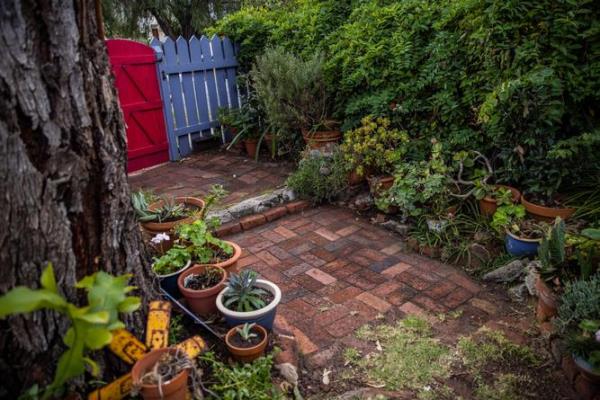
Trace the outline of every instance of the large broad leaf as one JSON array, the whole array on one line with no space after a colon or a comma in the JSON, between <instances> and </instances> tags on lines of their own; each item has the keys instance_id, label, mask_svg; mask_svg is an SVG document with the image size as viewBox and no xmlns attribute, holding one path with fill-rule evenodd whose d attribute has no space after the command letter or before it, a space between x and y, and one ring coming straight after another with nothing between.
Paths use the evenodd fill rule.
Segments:
<instances>
[{"instance_id":1,"label":"large broad leaf","mask_svg":"<svg viewBox=\"0 0 600 400\"><path fill-rule=\"evenodd\" d=\"M119 312L127 313L135 311L141 306L141 301L139 297L132 296L128 296L120 303L118 308Z\"/></svg>"},{"instance_id":2,"label":"large broad leaf","mask_svg":"<svg viewBox=\"0 0 600 400\"><path fill-rule=\"evenodd\" d=\"M49 263L42 273L40 281L43 288L55 293L58 293L55 276L53 268L52 263Z\"/></svg>"},{"instance_id":3,"label":"large broad leaf","mask_svg":"<svg viewBox=\"0 0 600 400\"><path fill-rule=\"evenodd\" d=\"M600 241L600 229L589 228L581 231L581 234L586 237L592 240L599 241Z\"/></svg>"},{"instance_id":4,"label":"large broad leaf","mask_svg":"<svg viewBox=\"0 0 600 400\"><path fill-rule=\"evenodd\" d=\"M112 334L108 329L100 328L90 328L86 330L85 343L88 348L92 350L97 350L111 343L112 338Z\"/></svg>"},{"instance_id":5,"label":"large broad leaf","mask_svg":"<svg viewBox=\"0 0 600 400\"><path fill-rule=\"evenodd\" d=\"M9 315L33 312L45 308L57 310L61 310L65 308L67 303L63 298L54 292L46 289L33 290L25 287L16 287L0 298L0 318L4 318Z\"/></svg>"}]
</instances>

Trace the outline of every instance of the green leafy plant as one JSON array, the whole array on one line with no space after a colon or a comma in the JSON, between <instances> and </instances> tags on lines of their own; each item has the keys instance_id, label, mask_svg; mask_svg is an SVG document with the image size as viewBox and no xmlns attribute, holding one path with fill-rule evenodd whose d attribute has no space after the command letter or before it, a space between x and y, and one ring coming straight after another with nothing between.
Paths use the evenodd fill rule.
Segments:
<instances>
[{"instance_id":1,"label":"green leafy plant","mask_svg":"<svg viewBox=\"0 0 600 400\"><path fill-rule=\"evenodd\" d=\"M218 111L218 119L221 124L231 129L234 136L227 148L229 149L241 140L257 140L262 141L266 133L263 122L263 113L255 96L254 92L250 91L243 100L239 108L220 108ZM258 158L259 152L257 151L255 157Z\"/></svg>"},{"instance_id":2,"label":"green leafy plant","mask_svg":"<svg viewBox=\"0 0 600 400\"><path fill-rule=\"evenodd\" d=\"M579 323L579 331L575 330L568 336L567 343L567 347L573 354L582 358L590 364L592 369L596 373L600 373L600 320L593 320L585 319Z\"/></svg>"},{"instance_id":3,"label":"green leafy plant","mask_svg":"<svg viewBox=\"0 0 600 400\"><path fill-rule=\"evenodd\" d=\"M208 194L203 198L205 205L202 212L199 217L204 220L208 212L224 198L226 197L228 193L221 184L215 184L211 186ZM212 228L219 227L220 221L217 217L211 221L206 221Z\"/></svg>"},{"instance_id":4,"label":"green leafy plant","mask_svg":"<svg viewBox=\"0 0 600 400\"><path fill-rule=\"evenodd\" d=\"M206 221L199 219L190 224L180 224L176 226L175 230L178 237L179 246L185 246L185 249L189 254L194 262L204 264L219 262L221 257L230 258L233 254L234 250L232 246L224 241L217 238L212 235L209 226Z\"/></svg>"},{"instance_id":5,"label":"green leafy plant","mask_svg":"<svg viewBox=\"0 0 600 400\"><path fill-rule=\"evenodd\" d=\"M582 320L596 320L600 319L600 274L596 274L586 280L580 279L566 284L564 292L561 298L561 303L558 309L558 316L556 323L560 330L564 332L569 328L575 328Z\"/></svg>"},{"instance_id":6,"label":"green leafy plant","mask_svg":"<svg viewBox=\"0 0 600 400\"><path fill-rule=\"evenodd\" d=\"M342 152L336 149L332 154L326 155L319 151L310 151L300 162L297 169L287 180L287 184L299 197L312 200L314 204L326 201L331 202L347 188L349 171Z\"/></svg>"},{"instance_id":7,"label":"green leafy plant","mask_svg":"<svg viewBox=\"0 0 600 400\"><path fill-rule=\"evenodd\" d=\"M344 136L344 141L341 147L346 156L346 160L352 168L354 168L358 174L362 176L369 172L375 174L389 174L393 172L395 166L403 160L408 150L409 137L407 132L392 128L389 118L374 118L371 116L366 116L361 120L362 126L356 129L346 132Z\"/></svg>"},{"instance_id":8,"label":"green leafy plant","mask_svg":"<svg viewBox=\"0 0 600 400\"><path fill-rule=\"evenodd\" d=\"M513 199L512 192L508 189L501 187L497 187L493 185L484 184L481 180L477 180L475 184L475 188L473 193L476 199L480 200L486 197L488 197L494 200L498 206L504 205L509 205L513 204Z\"/></svg>"},{"instance_id":9,"label":"green leafy plant","mask_svg":"<svg viewBox=\"0 0 600 400\"><path fill-rule=\"evenodd\" d=\"M77 288L84 289L87 294L87 304L82 308L70 303L59 293L52 264L49 264L42 273L40 281L41 288L35 289L24 287L17 287L0 297L0 318L5 318L10 315L25 314L40 310L54 310L69 320L70 326L63 339L67 349L59 359L52 383L43 391L42 398L47 399L59 394L68 381L84 373L87 365L94 376L99 376L99 366L88 356L89 352L98 350L111 343L113 330L126 327L119 319L119 313L128 313L137 310L140 305L140 298L126 295L135 288L126 284L132 275L113 276L101 271L85 277L76 284Z\"/></svg>"},{"instance_id":10,"label":"green leafy plant","mask_svg":"<svg viewBox=\"0 0 600 400\"><path fill-rule=\"evenodd\" d=\"M509 205L505 205L498 207L492 218L491 226L498 232L503 233L507 229L514 233L520 231L519 224L525 218L526 212L524 206L511 204Z\"/></svg>"},{"instance_id":11,"label":"green leafy plant","mask_svg":"<svg viewBox=\"0 0 600 400\"><path fill-rule=\"evenodd\" d=\"M180 204L176 203L174 198L166 196L156 198L148 195L148 193L141 191L139 191L132 194L132 203L138 219L141 222L160 222L183 218L191 214L191 212L185 208L184 204ZM160 201L160 205L152 208L150 208L149 200L153 199L155 202Z\"/></svg>"},{"instance_id":12,"label":"green leafy plant","mask_svg":"<svg viewBox=\"0 0 600 400\"><path fill-rule=\"evenodd\" d=\"M236 330L237 334L245 341L249 341L254 338L258 337L258 335L257 334L252 332L252 330L255 325L255 323L250 323L252 324L245 323L241 328L237 326Z\"/></svg>"},{"instance_id":13,"label":"green leafy plant","mask_svg":"<svg viewBox=\"0 0 600 400\"><path fill-rule=\"evenodd\" d=\"M271 370L273 363L271 355L265 357L261 357L251 363L230 366L218 361L213 353L209 352L199 357L200 361L205 364L210 373L210 384L209 388L215 395L224 400L284 400L285 396L277 389L273 385L271 377Z\"/></svg>"},{"instance_id":14,"label":"green leafy plant","mask_svg":"<svg viewBox=\"0 0 600 400\"><path fill-rule=\"evenodd\" d=\"M178 271L184 267L192 257L188 249L179 245L175 245L159 258L155 257L152 266L152 270L159 275L167 275Z\"/></svg>"},{"instance_id":15,"label":"green leafy plant","mask_svg":"<svg viewBox=\"0 0 600 400\"><path fill-rule=\"evenodd\" d=\"M226 285L227 289L224 293L224 306L235 311L246 312L258 310L266 306L264 298L268 293L263 289L257 286L256 282L258 275L255 271L249 270L244 270L237 274L231 274Z\"/></svg>"}]
</instances>

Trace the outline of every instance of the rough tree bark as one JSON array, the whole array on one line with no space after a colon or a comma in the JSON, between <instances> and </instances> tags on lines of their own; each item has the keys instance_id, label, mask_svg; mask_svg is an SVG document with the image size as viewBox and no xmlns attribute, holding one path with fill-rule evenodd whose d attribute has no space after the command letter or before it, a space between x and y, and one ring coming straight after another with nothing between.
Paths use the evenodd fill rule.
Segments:
<instances>
[{"instance_id":1,"label":"rough tree bark","mask_svg":"<svg viewBox=\"0 0 600 400\"><path fill-rule=\"evenodd\" d=\"M99 37L94 0L59 1L1 0L0 5L0 224L0 294L17 285L36 286L42 270L49 261L53 262L61 290L71 301L78 301L73 284L83 276L101 270L114 274L133 273L133 282L143 296L152 294L152 281L146 268L148 260L132 210L126 172L126 146L124 126L116 96L104 43ZM47 383L55 370L57 356L61 353L65 322L54 313L37 313L31 316L11 318L0 325L0 396L14 393L36 381ZM143 313L137 313L127 321L134 328L143 328Z\"/></svg>"}]
</instances>

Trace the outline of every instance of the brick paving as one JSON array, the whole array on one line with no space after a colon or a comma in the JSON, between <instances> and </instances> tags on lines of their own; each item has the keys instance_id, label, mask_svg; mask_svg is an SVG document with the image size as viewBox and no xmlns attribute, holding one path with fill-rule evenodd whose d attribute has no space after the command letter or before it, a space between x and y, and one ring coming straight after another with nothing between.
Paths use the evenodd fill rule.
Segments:
<instances>
[{"instance_id":1,"label":"brick paving","mask_svg":"<svg viewBox=\"0 0 600 400\"><path fill-rule=\"evenodd\" d=\"M167 163L139 173L134 173L129 176L129 181L133 190L144 189L151 189L158 194L166 194L174 196L201 196L207 193L213 184L222 184L229 194L223 201L222 205L228 205L236 203L244 199L258 195L283 185L287 177L292 170L291 165L286 163L259 162L233 154L215 151L199 152L180 162Z\"/></svg>"},{"instance_id":2,"label":"brick paving","mask_svg":"<svg viewBox=\"0 0 600 400\"><path fill-rule=\"evenodd\" d=\"M466 320L477 319L480 325L496 317L498 299L459 269L406 251L403 242L396 236L356 216L351 210L329 206L323 206L279 219L248 231L226 237L244 248L240 267L254 269L264 277L278 284L282 289L283 297L278 313L278 323L294 331L302 353L318 362L333 353L332 348L352 339L353 332L365 323L383 319L394 320L409 314L418 314L435 321L436 314L462 310Z\"/></svg>"}]
</instances>

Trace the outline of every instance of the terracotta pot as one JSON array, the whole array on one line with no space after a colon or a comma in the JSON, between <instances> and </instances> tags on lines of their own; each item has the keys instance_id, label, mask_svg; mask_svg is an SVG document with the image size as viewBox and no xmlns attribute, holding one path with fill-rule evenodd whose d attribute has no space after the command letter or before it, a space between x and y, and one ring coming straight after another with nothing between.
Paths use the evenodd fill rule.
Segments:
<instances>
[{"instance_id":1,"label":"terracotta pot","mask_svg":"<svg viewBox=\"0 0 600 400\"><path fill-rule=\"evenodd\" d=\"M538 320L541 322L546 321L557 315L558 311L558 299L556 295L552 290L545 282L542 278L538 276L535 282L535 287L537 292L538 298L537 310L536 311Z\"/></svg>"},{"instance_id":2,"label":"terracotta pot","mask_svg":"<svg viewBox=\"0 0 600 400\"><path fill-rule=\"evenodd\" d=\"M204 264L222 268L230 272L237 272L237 263L242 254L242 250L240 246L233 242L227 241L223 241L232 246L234 250L232 257L227 260L218 263L208 264Z\"/></svg>"},{"instance_id":3,"label":"terracotta pot","mask_svg":"<svg viewBox=\"0 0 600 400\"><path fill-rule=\"evenodd\" d=\"M554 221L556 217L560 217L564 220L568 219L576 210L575 208L557 208L547 207L535 204L530 202L526 200L524 194L521 198L521 203L530 214L535 218L539 220L550 222Z\"/></svg>"},{"instance_id":4,"label":"terracotta pot","mask_svg":"<svg viewBox=\"0 0 600 400\"><path fill-rule=\"evenodd\" d=\"M600 373L596 372L592 369L592 365L584 359L578 356L573 355L573 360L577 368L584 378L590 382L596 385L600 385Z\"/></svg>"},{"instance_id":5,"label":"terracotta pot","mask_svg":"<svg viewBox=\"0 0 600 400\"><path fill-rule=\"evenodd\" d=\"M141 223L142 227L148 234L153 235L160 233L165 233L170 231L178 224L183 224L192 223L195 219L194 215L177 220L166 222L147 222ZM204 209L205 205L204 201L202 199L191 197L176 197L174 201L178 204L186 204L196 206L199 213ZM147 207L151 210L162 206L163 201L161 200L151 204Z\"/></svg>"},{"instance_id":6,"label":"terracotta pot","mask_svg":"<svg viewBox=\"0 0 600 400\"><path fill-rule=\"evenodd\" d=\"M245 139L244 138L243 143L245 147L247 155L252 158L255 158L257 153L258 140L256 139Z\"/></svg>"},{"instance_id":7,"label":"terracotta pot","mask_svg":"<svg viewBox=\"0 0 600 400\"><path fill-rule=\"evenodd\" d=\"M365 181L365 177L363 174L362 176L357 173L356 170L353 170L349 173L348 178L348 184L351 186L356 186L363 183Z\"/></svg>"},{"instance_id":8,"label":"terracotta pot","mask_svg":"<svg viewBox=\"0 0 600 400\"><path fill-rule=\"evenodd\" d=\"M440 258L441 256L441 251L439 247L427 245L421 245L420 248L420 253L427 256L431 258Z\"/></svg>"},{"instance_id":9,"label":"terracotta pot","mask_svg":"<svg viewBox=\"0 0 600 400\"><path fill-rule=\"evenodd\" d=\"M162 399L167 400L186 400L187 391L188 370L181 371L176 377L162 384L160 388L156 385L141 384L140 380L144 373L152 369L158 360L163 354L168 352L175 353L177 350L173 348L166 348L162 349L152 350L135 363L131 371L132 381L135 386L139 386L142 397L146 400Z\"/></svg>"},{"instance_id":10,"label":"terracotta pot","mask_svg":"<svg viewBox=\"0 0 600 400\"><path fill-rule=\"evenodd\" d=\"M340 131L338 130L323 131L309 132L303 129L302 132L303 137L308 146L312 149L318 149L326 146L331 143L338 143L341 139L342 135Z\"/></svg>"},{"instance_id":11,"label":"terracotta pot","mask_svg":"<svg viewBox=\"0 0 600 400\"><path fill-rule=\"evenodd\" d=\"M495 212L498 206L497 205L496 200L491 197L487 196L480 200L479 201L479 205L481 214L485 216L492 216ZM515 188L509 186L503 185L495 185L496 188L504 188L510 190L512 194L512 199L514 203L518 203L521 198L521 193Z\"/></svg>"},{"instance_id":12,"label":"terracotta pot","mask_svg":"<svg viewBox=\"0 0 600 400\"><path fill-rule=\"evenodd\" d=\"M367 179L371 193L376 196L380 195L384 191L389 189L393 186L394 180L394 176L372 176L367 178Z\"/></svg>"},{"instance_id":13,"label":"terracotta pot","mask_svg":"<svg viewBox=\"0 0 600 400\"><path fill-rule=\"evenodd\" d=\"M195 313L204 317L215 314L217 313L216 298L221 290L224 288L227 277L227 273L223 268L211 266L212 268L216 268L222 272L222 279L213 287L201 290L197 290L189 289L184 286L185 278L190 275L203 273L207 267L206 265L200 265L196 264L179 275L178 281L177 282L179 290L185 299L190 309Z\"/></svg>"},{"instance_id":14,"label":"terracotta pot","mask_svg":"<svg viewBox=\"0 0 600 400\"><path fill-rule=\"evenodd\" d=\"M247 363L256 359L263 355L267 344L268 335L266 329L259 325L254 325L252 330L259 333L262 337L261 342L254 346L245 348L236 346L232 344L231 340L237 332L236 328L241 328L245 325L238 325L227 332L225 339L226 346L234 358L239 361Z\"/></svg>"}]
</instances>

